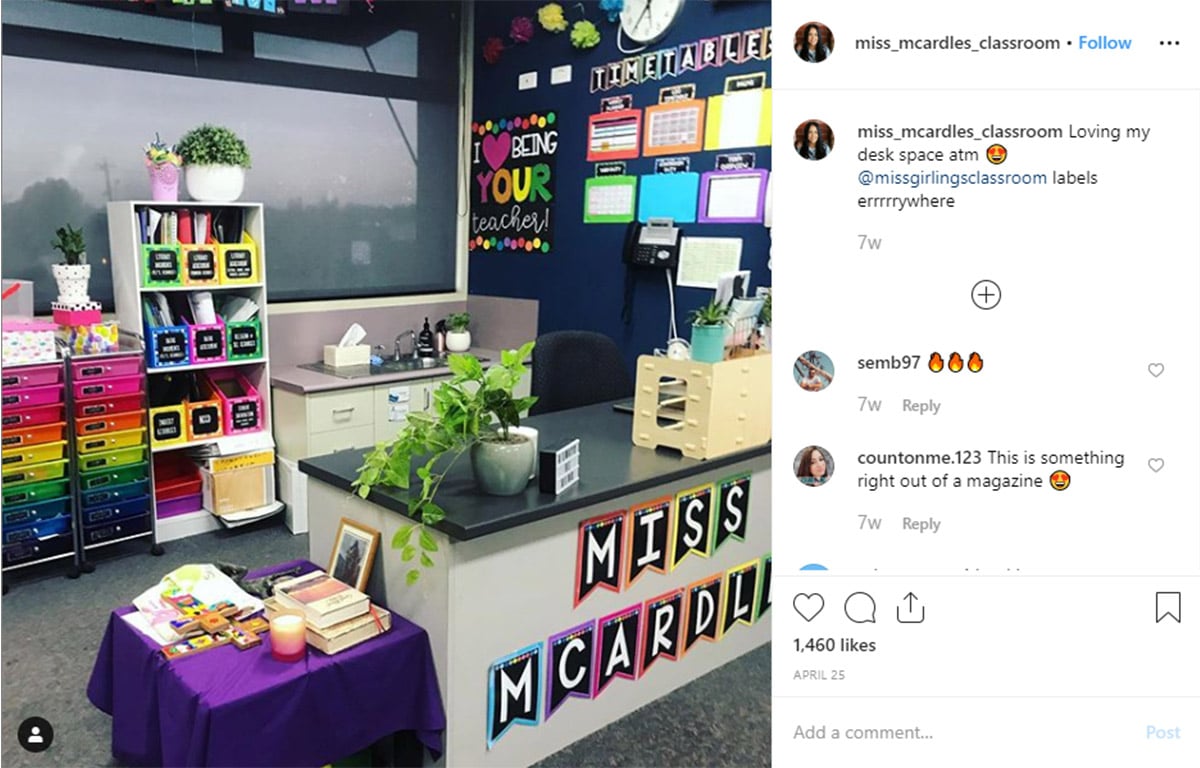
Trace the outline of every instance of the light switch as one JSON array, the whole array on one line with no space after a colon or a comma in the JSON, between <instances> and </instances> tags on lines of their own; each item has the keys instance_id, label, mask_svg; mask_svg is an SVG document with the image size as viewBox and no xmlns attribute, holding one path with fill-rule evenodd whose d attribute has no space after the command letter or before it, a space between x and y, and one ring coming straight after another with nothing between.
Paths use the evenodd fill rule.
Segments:
<instances>
[{"instance_id":1,"label":"light switch","mask_svg":"<svg viewBox=\"0 0 1200 768\"><path fill-rule=\"evenodd\" d=\"M566 64L552 68L551 73L551 84L554 85L569 83L572 78L572 65Z\"/></svg>"},{"instance_id":2,"label":"light switch","mask_svg":"<svg viewBox=\"0 0 1200 768\"><path fill-rule=\"evenodd\" d=\"M519 74L518 86L519 90L527 90L537 87L538 76L536 71Z\"/></svg>"}]
</instances>

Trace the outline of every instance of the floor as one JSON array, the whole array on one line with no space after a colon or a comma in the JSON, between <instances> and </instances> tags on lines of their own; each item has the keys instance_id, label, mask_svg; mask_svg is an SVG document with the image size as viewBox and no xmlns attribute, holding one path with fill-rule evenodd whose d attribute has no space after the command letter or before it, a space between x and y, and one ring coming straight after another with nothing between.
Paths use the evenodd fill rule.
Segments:
<instances>
[{"instance_id":1,"label":"floor","mask_svg":"<svg viewBox=\"0 0 1200 768\"><path fill-rule=\"evenodd\" d=\"M146 541L129 542L93 552L96 570L74 581L64 577L65 567L52 563L5 574L10 590L0 603L0 650L3 666L2 761L5 766L116 766L109 749L111 719L87 702L85 689L110 611L154 584L162 575L186 563L222 561L256 567L307 556L307 536L292 536L277 518L233 531L220 531L166 544L163 557L150 557ZM770 649L768 645L746 655L614 723L537 764L543 766L754 766L770 764ZM48 719L54 728L53 746L37 755L25 752L14 738L21 720L34 715Z\"/></svg>"}]
</instances>

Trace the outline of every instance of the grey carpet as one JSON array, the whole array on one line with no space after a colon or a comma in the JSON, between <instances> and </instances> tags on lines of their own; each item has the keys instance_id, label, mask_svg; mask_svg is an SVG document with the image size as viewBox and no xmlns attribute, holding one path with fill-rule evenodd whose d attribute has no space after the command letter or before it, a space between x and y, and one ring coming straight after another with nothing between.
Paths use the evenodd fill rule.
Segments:
<instances>
[{"instance_id":1,"label":"grey carpet","mask_svg":"<svg viewBox=\"0 0 1200 768\"><path fill-rule=\"evenodd\" d=\"M89 552L97 569L74 580L64 578L65 567L56 563L5 573L10 589L0 605L0 645L3 661L0 694L3 698L1 757L4 766L114 766L110 745L111 719L88 703L85 690L111 608L127 603L166 573L184 564L221 560L256 567L307 556L308 536L292 536L277 518L233 531L222 531L168 543L163 557L151 557L144 539ZM612 724L538 764L542 766L753 766L770 764L770 646L752 652ZM21 720L36 715L48 719L55 728L53 747L42 754L29 754L21 748L15 736ZM689 731L678 732L678 722L693 723Z\"/></svg>"}]
</instances>

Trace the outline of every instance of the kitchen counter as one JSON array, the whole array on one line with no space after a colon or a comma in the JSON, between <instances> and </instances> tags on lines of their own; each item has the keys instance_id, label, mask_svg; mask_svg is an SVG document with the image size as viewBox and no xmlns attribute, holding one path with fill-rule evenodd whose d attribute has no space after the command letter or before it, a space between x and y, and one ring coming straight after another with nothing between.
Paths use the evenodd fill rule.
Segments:
<instances>
[{"instance_id":1,"label":"kitchen counter","mask_svg":"<svg viewBox=\"0 0 1200 768\"><path fill-rule=\"evenodd\" d=\"M296 365L274 367L271 372L271 386L302 395L308 394L425 379L450 375L450 370L445 365L391 373L382 373L354 378L345 378L304 369ZM501 351L474 347L467 353L492 361L499 360Z\"/></svg>"}]
</instances>

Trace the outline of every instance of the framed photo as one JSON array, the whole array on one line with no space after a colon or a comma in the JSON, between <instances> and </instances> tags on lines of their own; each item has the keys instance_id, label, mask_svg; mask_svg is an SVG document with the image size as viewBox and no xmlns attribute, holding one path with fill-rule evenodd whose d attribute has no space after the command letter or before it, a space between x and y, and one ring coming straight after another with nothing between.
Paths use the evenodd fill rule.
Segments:
<instances>
[{"instance_id":1,"label":"framed photo","mask_svg":"<svg viewBox=\"0 0 1200 768\"><path fill-rule=\"evenodd\" d=\"M331 576L359 590L364 592L381 536L380 532L361 523L343 517L340 522L328 570Z\"/></svg>"}]
</instances>

